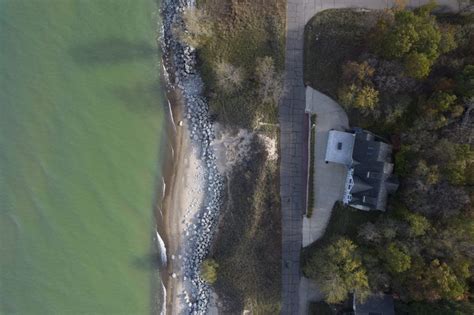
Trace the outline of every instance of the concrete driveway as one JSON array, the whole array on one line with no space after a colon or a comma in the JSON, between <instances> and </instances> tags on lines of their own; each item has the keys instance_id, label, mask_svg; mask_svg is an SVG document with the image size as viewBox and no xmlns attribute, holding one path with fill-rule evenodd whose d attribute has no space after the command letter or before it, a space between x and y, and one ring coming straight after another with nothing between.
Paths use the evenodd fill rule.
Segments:
<instances>
[{"instance_id":1,"label":"concrete driveway","mask_svg":"<svg viewBox=\"0 0 474 315\"><path fill-rule=\"evenodd\" d=\"M315 133L314 181L313 185L314 191L314 206L311 218L303 217L302 237L302 246L305 247L322 237L331 215L332 208L335 202L342 199L347 172L347 169L342 165L334 163L325 164L325 156L329 130L334 129L343 131L349 128L348 117L342 107L332 99L310 87L306 87L306 112L317 114Z\"/></svg>"}]
</instances>

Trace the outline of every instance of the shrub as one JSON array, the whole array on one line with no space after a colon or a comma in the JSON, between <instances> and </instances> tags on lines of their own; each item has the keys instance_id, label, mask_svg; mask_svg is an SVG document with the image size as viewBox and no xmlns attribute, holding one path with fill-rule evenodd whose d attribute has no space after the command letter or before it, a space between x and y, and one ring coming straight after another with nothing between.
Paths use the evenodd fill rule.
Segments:
<instances>
[{"instance_id":1,"label":"shrub","mask_svg":"<svg viewBox=\"0 0 474 315\"><path fill-rule=\"evenodd\" d=\"M216 261L212 259L207 259L205 260L204 260L201 266L201 271L200 273L202 278L207 282L211 284L215 283L217 279L217 270L219 266L218 265Z\"/></svg>"},{"instance_id":2,"label":"shrub","mask_svg":"<svg viewBox=\"0 0 474 315\"><path fill-rule=\"evenodd\" d=\"M194 8L186 8L183 14L184 23L186 30L177 30L182 41L193 47L197 48L203 45L213 36L214 32L214 23L210 16L202 9Z\"/></svg>"},{"instance_id":3,"label":"shrub","mask_svg":"<svg viewBox=\"0 0 474 315\"><path fill-rule=\"evenodd\" d=\"M218 87L219 87L227 93L232 92L238 89L242 86L243 79L244 79L242 70L236 67L229 63L220 61L216 63L215 68L216 82Z\"/></svg>"}]
</instances>

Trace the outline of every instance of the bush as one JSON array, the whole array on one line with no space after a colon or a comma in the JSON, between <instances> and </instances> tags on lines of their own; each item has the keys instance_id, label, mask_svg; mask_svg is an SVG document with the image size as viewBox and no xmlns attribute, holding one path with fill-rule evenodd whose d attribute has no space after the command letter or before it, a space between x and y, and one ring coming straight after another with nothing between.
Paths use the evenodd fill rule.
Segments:
<instances>
[{"instance_id":1,"label":"bush","mask_svg":"<svg viewBox=\"0 0 474 315\"><path fill-rule=\"evenodd\" d=\"M184 42L193 47L197 48L202 46L210 40L214 34L214 23L210 16L202 9L192 8L186 8L183 14L184 23L186 30L176 30L179 32L179 36Z\"/></svg>"},{"instance_id":2,"label":"bush","mask_svg":"<svg viewBox=\"0 0 474 315\"><path fill-rule=\"evenodd\" d=\"M217 271L219 266L215 260L211 259L208 259L204 260L201 266L201 271L200 273L202 278L207 282L211 284L215 283L217 279Z\"/></svg>"},{"instance_id":3,"label":"bush","mask_svg":"<svg viewBox=\"0 0 474 315\"><path fill-rule=\"evenodd\" d=\"M215 68L216 82L218 87L219 87L223 90L228 93L233 92L241 87L244 79L242 70L226 62L216 62Z\"/></svg>"}]
</instances>

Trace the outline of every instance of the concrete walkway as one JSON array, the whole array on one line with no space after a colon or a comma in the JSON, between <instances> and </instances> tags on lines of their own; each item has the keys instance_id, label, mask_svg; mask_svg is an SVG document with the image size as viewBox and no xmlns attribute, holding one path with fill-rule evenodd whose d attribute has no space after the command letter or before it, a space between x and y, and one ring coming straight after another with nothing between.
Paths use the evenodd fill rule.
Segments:
<instances>
[{"instance_id":1,"label":"concrete walkway","mask_svg":"<svg viewBox=\"0 0 474 315\"><path fill-rule=\"evenodd\" d=\"M380 9L392 7L394 0L287 0L287 23L285 69L285 86L287 93L280 104L279 113L281 132L281 151L280 188L282 208L282 314L307 314L308 294L302 297L300 302L300 291L309 293L308 281L303 281L300 289L300 254L302 242L303 215L305 211L306 171L305 160L307 153L304 142L305 136L304 127L307 121L305 117L305 88L303 82L303 60L304 26L315 14L326 9L335 8L361 8ZM441 0L437 2L451 10L458 10L458 2L454 0ZM325 218L318 225L318 232L312 233L305 238L305 244L319 236L324 229L323 227ZM415 7L427 3L429 0L411 0L406 2L409 7ZM311 230L313 222L307 222L305 232ZM322 183L315 173L316 182ZM318 124L322 121L318 118ZM321 138L319 143L323 145ZM319 106L316 101L315 106Z\"/></svg>"}]
</instances>

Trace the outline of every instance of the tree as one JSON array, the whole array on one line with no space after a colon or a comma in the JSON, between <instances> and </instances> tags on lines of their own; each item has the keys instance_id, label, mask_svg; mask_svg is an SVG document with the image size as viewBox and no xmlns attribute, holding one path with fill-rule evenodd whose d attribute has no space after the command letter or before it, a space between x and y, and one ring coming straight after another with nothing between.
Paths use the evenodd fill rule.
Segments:
<instances>
[{"instance_id":1,"label":"tree","mask_svg":"<svg viewBox=\"0 0 474 315\"><path fill-rule=\"evenodd\" d=\"M469 173L469 169L473 167L474 161L474 153L468 144L455 144L454 150L455 152L453 157L447 164L444 169L446 175L451 184L458 185L464 185L467 181L472 180L466 177Z\"/></svg>"},{"instance_id":2,"label":"tree","mask_svg":"<svg viewBox=\"0 0 474 315\"><path fill-rule=\"evenodd\" d=\"M406 74L411 77L418 79L422 79L428 76L431 70L431 62L426 55L421 53L414 52L407 55L404 62Z\"/></svg>"},{"instance_id":3,"label":"tree","mask_svg":"<svg viewBox=\"0 0 474 315\"><path fill-rule=\"evenodd\" d=\"M452 270L445 262L441 262L437 259L434 259L430 264L427 269L425 273L426 278L428 283L426 288L428 296L433 300L444 299L451 300L455 300L460 299L465 292L466 286L464 282L456 276Z\"/></svg>"},{"instance_id":4,"label":"tree","mask_svg":"<svg viewBox=\"0 0 474 315\"><path fill-rule=\"evenodd\" d=\"M432 95L428 101L428 103L430 107L437 111L445 112L451 109L451 108L455 103L457 99L456 95L447 92L441 91L437 91Z\"/></svg>"},{"instance_id":5,"label":"tree","mask_svg":"<svg viewBox=\"0 0 474 315\"><path fill-rule=\"evenodd\" d=\"M358 237L364 241L366 243L378 243L382 240L382 236L376 225L370 222L367 222L359 228L358 233Z\"/></svg>"},{"instance_id":6,"label":"tree","mask_svg":"<svg viewBox=\"0 0 474 315\"><path fill-rule=\"evenodd\" d=\"M465 66L461 74L457 76L457 89L459 94L466 98L470 98L474 97L474 64L470 64Z\"/></svg>"},{"instance_id":7,"label":"tree","mask_svg":"<svg viewBox=\"0 0 474 315\"><path fill-rule=\"evenodd\" d=\"M215 68L216 80L217 86L226 92L229 93L234 91L241 87L243 80L243 73L240 68L238 68L229 63L221 61L216 63Z\"/></svg>"},{"instance_id":8,"label":"tree","mask_svg":"<svg viewBox=\"0 0 474 315\"><path fill-rule=\"evenodd\" d=\"M443 35L431 11L437 6L433 3L420 7L416 11L401 10L396 10L394 16L394 21L387 26L376 29L375 44L378 54L390 59L404 59L406 71L409 75L415 78L423 78L428 75L432 66L441 53L447 52L455 48L454 34L451 29L446 29Z\"/></svg>"},{"instance_id":9,"label":"tree","mask_svg":"<svg viewBox=\"0 0 474 315\"><path fill-rule=\"evenodd\" d=\"M439 49L442 54L448 53L449 52L457 48L458 44L456 40L456 30L454 26L448 24L444 24L440 26L441 35L441 39L439 45Z\"/></svg>"},{"instance_id":10,"label":"tree","mask_svg":"<svg viewBox=\"0 0 474 315\"><path fill-rule=\"evenodd\" d=\"M179 38L187 44L193 47L198 48L205 44L212 37L214 33L214 23L212 19L205 11L201 9L188 7L184 10L183 14L183 18L185 29L174 29L178 32Z\"/></svg>"},{"instance_id":11,"label":"tree","mask_svg":"<svg viewBox=\"0 0 474 315\"><path fill-rule=\"evenodd\" d=\"M378 104L379 100L378 96L379 92L371 86L367 85L359 88L354 84L348 85L350 86L345 86L339 90L339 99L343 105L345 105L347 109L354 108L358 110L365 115L369 114L375 109Z\"/></svg>"},{"instance_id":12,"label":"tree","mask_svg":"<svg viewBox=\"0 0 474 315\"><path fill-rule=\"evenodd\" d=\"M414 43L419 40L419 35L416 30L415 24L417 19L413 12L404 10L395 13L395 21L391 26L387 28L384 35L380 37L382 41L380 47L379 53L388 58L401 58L412 50Z\"/></svg>"},{"instance_id":13,"label":"tree","mask_svg":"<svg viewBox=\"0 0 474 315\"><path fill-rule=\"evenodd\" d=\"M342 70L342 77L345 82L349 82L353 83L356 82L365 83L370 81L371 76L372 78L376 70L371 66L369 65L367 61L360 63L353 61L349 61L343 65Z\"/></svg>"},{"instance_id":14,"label":"tree","mask_svg":"<svg viewBox=\"0 0 474 315\"><path fill-rule=\"evenodd\" d=\"M271 102L277 105L279 101L284 92L283 81L283 76L276 71L273 58L268 56L266 57L257 59L257 63L255 71L255 75L259 86L259 95L264 102Z\"/></svg>"},{"instance_id":15,"label":"tree","mask_svg":"<svg viewBox=\"0 0 474 315\"><path fill-rule=\"evenodd\" d=\"M384 258L386 264L389 270L393 273L399 273L403 272L407 270L411 267L411 257L407 253L394 243L390 243L385 251Z\"/></svg>"},{"instance_id":16,"label":"tree","mask_svg":"<svg viewBox=\"0 0 474 315\"><path fill-rule=\"evenodd\" d=\"M359 90L355 97L354 102L354 107L362 111L362 112L367 111L369 111L374 110L379 101L379 97L378 99L379 92L374 88L370 86L366 85Z\"/></svg>"},{"instance_id":17,"label":"tree","mask_svg":"<svg viewBox=\"0 0 474 315\"><path fill-rule=\"evenodd\" d=\"M414 173L424 179L425 183L428 185L433 185L438 183L440 178L439 170L438 165L432 165L434 164L428 165L427 163L424 159L420 159L422 160L419 160L417 166Z\"/></svg>"},{"instance_id":18,"label":"tree","mask_svg":"<svg viewBox=\"0 0 474 315\"><path fill-rule=\"evenodd\" d=\"M423 216L419 214L415 213L408 213L405 217L409 224L410 228L410 233L411 235L416 237L420 236L425 235L428 230L431 226L428 220Z\"/></svg>"},{"instance_id":19,"label":"tree","mask_svg":"<svg viewBox=\"0 0 474 315\"><path fill-rule=\"evenodd\" d=\"M202 278L207 282L211 284L215 283L217 279L217 270L219 266L217 262L215 260L211 259L207 259L205 260L204 260L201 266L201 271L200 273Z\"/></svg>"},{"instance_id":20,"label":"tree","mask_svg":"<svg viewBox=\"0 0 474 315\"><path fill-rule=\"evenodd\" d=\"M310 258L303 268L303 271L307 277L316 280L325 296L325 300L329 303L339 303L347 298L348 293L355 291L362 300L367 296L369 288L367 274L357 253L357 247L351 240L344 238L340 238L316 253Z\"/></svg>"},{"instance_id":21,"label":"tree","mask_svg":"<svg viewBox=\"0 0 474 315\"><path fill-rule=\"evenodd\" d=\"M409 175L412 169L412 164L411 166L412 161L416 158L416 154L414 150L412 150L410 146L406 144L402 144L399 151L395 154L395 173L401 176L405 176Z\"/></svg>"}]
</instances>

